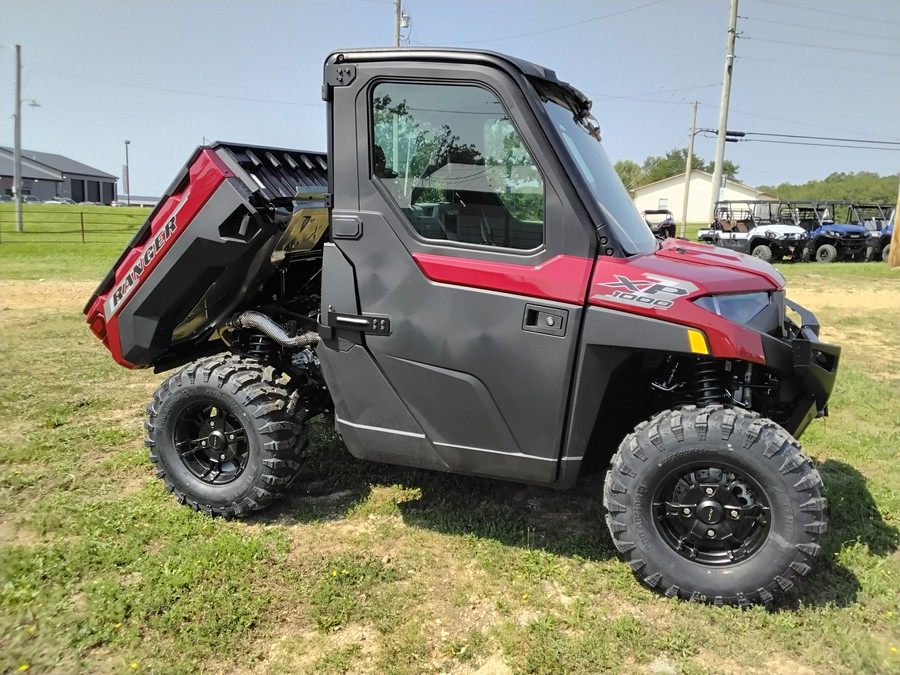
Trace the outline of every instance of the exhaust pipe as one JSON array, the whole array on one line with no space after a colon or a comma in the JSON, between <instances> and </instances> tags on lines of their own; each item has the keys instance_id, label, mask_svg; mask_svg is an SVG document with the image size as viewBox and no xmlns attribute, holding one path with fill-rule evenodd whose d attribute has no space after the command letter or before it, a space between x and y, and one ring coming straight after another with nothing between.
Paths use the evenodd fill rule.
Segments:
<instances>
[{"instance_id":1,"label":"exhaust pipe","mask_svg":"<svg viewBox=\"0 0 900 675\"><path fill-rule=\"evenodd\" d=\"M254 329L258 330L282 346L293 349L300 349L318 344L320 337L318 333L311 331L292 337L289 336L282 326L266 315L255 311L246 311L236 315L230 320L229 324L236 328Z\"/></svg>"}]
</instances>

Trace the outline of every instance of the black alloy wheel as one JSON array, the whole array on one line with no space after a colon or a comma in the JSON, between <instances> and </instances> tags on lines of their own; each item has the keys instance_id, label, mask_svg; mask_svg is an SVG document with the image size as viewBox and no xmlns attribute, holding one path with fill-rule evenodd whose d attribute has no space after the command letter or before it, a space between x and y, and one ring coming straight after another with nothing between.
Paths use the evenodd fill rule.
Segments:
<instances>
[{"instance_id":1,"label":"black alloy wheel","mask_svg":"<svg viewBox=\"0 0 900 675\"><path fill-rule=\"evenodd\" d=\"M226 407L212 402L200 401L188 405L178 414L174 429L174 445L183 463L190 473L204 483L211 485L224 485L237 479L246 468L249 458L249 446L246 432L239 418Z\"/></svg>"},{"instance_id":2,"label":"black alloy wheel","mask_svg":"<svg viewBox=\"0 0 900 675\"><path fill-rule=\"evenodd\" d=\"M761 548L770 531L770 510L768 497L756 481L727 464L704 465L679 469L662 482L653 503L657 527L662 538L679 555L699 564L714 566L728 565L752 556Z\"/></svg>"}]
</instances>

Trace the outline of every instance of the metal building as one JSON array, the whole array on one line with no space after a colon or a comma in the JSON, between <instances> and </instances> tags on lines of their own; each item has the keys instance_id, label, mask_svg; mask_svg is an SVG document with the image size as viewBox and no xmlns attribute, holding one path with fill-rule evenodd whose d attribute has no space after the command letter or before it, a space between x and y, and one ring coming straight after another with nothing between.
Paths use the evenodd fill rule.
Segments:
<instances>
[{"instance_id":1,"label":"metal building","mask_svg":"<svg viewBox=\"0 0 900 675\"><path fill-rule=\"evenodd\" d=\"M117 198L117 177L61 155L22 149L22 185L23 195L34 195L42 201L55 198L70 198L79 203L89 203L112 204ZM14 168L14 150L10 147L0 146L0 194L12 195Z\"/></svg>"}]
</instances>

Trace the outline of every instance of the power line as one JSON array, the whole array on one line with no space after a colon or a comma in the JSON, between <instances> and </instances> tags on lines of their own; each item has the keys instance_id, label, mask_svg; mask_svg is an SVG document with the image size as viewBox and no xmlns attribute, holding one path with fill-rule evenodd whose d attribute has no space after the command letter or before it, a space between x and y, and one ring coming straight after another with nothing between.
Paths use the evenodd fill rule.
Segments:
<instances>
[{"instance_id":1,"label":"power line","mask_svg":"<svg viewBox=\"0 0 900 675\"><path fill-rule=\"evenodd\" d=\"M641 100L643 97L669 93L672 93L719 86L719 83L711 83L711 84L682 87L669 90L660 90L638 94L618 95L596 92L585 91L584 93L608 99L633 100Z\"/></svg>"},{"instance_id":2,"label":"power line","mask_svg":"<svg viewBox=\"0 0 900 675\"><path fill-rule=\"evenodd\" d=\"M72 79L89 81L104 84L161 92L208 98L239 101L261 103L313 107L323 107L323 104L278 100L261 99L204 93L145 85L107 80L85 76L35 69L31 69L35 72Z\"/></svg>"},{"instance_id":3,"label":"power line","mask_svg":"<svg viewBox=\"0 0 900 675\"><path fill-rule=\"evenodd\" d=\"M818 14L826 14L854 19L860 21L864 21L881 24L900 25L900 22L891 21L881 18L868 18L852 14L823 10L820 3L815 7L803 6L785 2L778 2L774 0L755 0L757 1L778 6L789 7L806 11L812 11Z\"/></svg>"},{"instance_id":4,"label":"power line","mask_svg":"<svg viewBox=\"0 0 900 675\"><path fill-rule=\"evenodd\" d=\"M864 68L857 68L845 66L841 66L826 64L819 64L804 62L792 61L788 62L793 65L821 68L832 70L836 69L843 70L878 74L895 75L900 75L900 72L892 71L881 71ZM757 61L771 63L775 63L783 66L787 64L784 60L780 60L746 56L741 55L735 58L743 60Z\"/></svg>"},{"instance_id":5,"label":"power line","mask_svg":"<svg viewBox=\"0 0 900 675\"><path fill-rule=\"evenodd\" d=\"M667 0L654 0L645 4L615 12L586 19L558 26L537 31L495 38L481 40L461 41L438 43L431 43L435 46L450 45L477 44L501 41L543 34L577 26L613 17L638 10L665 2Z\"/></svg>"},{"instance_id":6,"label":"power line","mask_svg":"<svg viewBox=\"0 0 900 675\"><path fill-rule=\"evenodd\" d=\"M748 116L782 122L799 126L822 129L841 132L857 134L878 136L881 138L889 138L883 135L869 134L859 131L801 122L794 120L777 117L736 109L732 107L731 110ZM701 105L709 107L715 107L709 104L701 103Z\"/></svg>"},{"instance_id":7,"label":"power line","mask_svg":"<svg viewBox=\"0 0 900 675\"><path fill-rule=\"evenodd\" d=\"M853 149L861 149L883 151L900 151L900 147L896 148L878 147L850 145L823 143L817 143L794 141L782 141L762 139L745 139L741 142L752 142L776 144L794 145L807 146L844 148Z\"/></svg>"},{"instance_id":8,"label":"power line","mask_svg":"<svg viewBox=\"0 0 900 675\"><path fill-rule=\"evenodd\" d=\"M739 18L746 20L787 26L810 30L837 33L846 36L857 36L869 39L876 39L887 40L893 42L897 41L896 36L888 36L872 35L868 33L856 32L849 31L842 29L835 29L788 22L765 19L749 16L743 16Z\"/></svg>"},{"instance_id":9,"label":"power line","mask_svg":"<svg viewBox=\"0 0 900 675\"><path fill-rule=\"evenodd\" d=\"M900 146L900 141L881 141L851 138L827 137L776 133L754 132L743 132L747 135L754 135L798 139L823 140L856 143L863 143Z\"/></svg>"},{"instance_id":10,"label":"power line","mask_svg":"<svg viewBox=\"0 0 900 675\"><path fill-rule=\"evenodd\" d=\"M883 56L894 57L900 59L900 54L847 48L836 47L831 45L823 45L776 40L740 35L740 39L750 40L767 43L787 45L798 47L821 49L831 51L838 51Z\"/></svg>"}]
</instances>

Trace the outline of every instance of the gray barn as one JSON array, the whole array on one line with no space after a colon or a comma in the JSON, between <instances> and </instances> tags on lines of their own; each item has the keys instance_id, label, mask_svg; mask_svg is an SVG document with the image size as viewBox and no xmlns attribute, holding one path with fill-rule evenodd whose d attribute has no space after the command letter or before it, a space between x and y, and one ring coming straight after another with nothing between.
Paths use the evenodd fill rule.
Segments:
<instances>
[{"instance_id":1,"label":"gray barn","mask_svg":"<svg viewBox=\"0 0 900 675\"><path fill-rule=\"evenodd\" d=\"M57 198L70 198L79 203L88 202L111 204L117 198L117 177L61 155L22 149L22 183L23 195L33 195L42 200ZM0 146L0 194L12 195L14 169L14 148Z\"/></svg>"}]
</instances>

